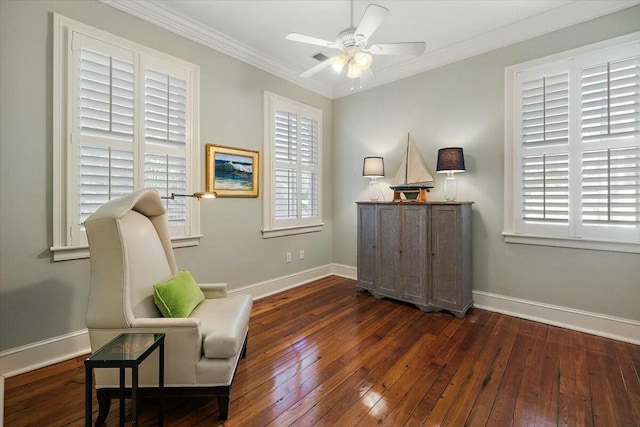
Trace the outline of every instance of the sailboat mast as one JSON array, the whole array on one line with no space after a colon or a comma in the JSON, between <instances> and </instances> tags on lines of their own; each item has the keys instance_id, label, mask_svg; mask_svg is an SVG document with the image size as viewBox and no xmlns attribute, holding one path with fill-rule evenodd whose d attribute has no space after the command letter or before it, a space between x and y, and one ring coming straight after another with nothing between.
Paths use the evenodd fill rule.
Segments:
<instances>
[{"instance_id":1,"label":"sailboat mast","mask_svg":"<svg viewBox=\"0 0 640 427\"><path fill-rule=\"evenodd\" d=\"M407 140L407 144L405 162L405 176L404 183L405 185L408 184L408 175L409 155L409 137L410 133L408 133Z\"/></svg>"}]
</instances>

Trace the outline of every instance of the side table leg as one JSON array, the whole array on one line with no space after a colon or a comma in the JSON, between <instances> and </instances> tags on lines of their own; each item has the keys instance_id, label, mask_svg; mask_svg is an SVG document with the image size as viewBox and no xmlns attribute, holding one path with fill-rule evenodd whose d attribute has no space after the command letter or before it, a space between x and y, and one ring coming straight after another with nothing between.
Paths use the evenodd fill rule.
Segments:
<instances>
[{"instance_id":1,"label":"side table leg","mask_svg":"<svg viewBox=\"0 0 640 427\"><path fill-rule=\"evenodd\" d=\"M132 394L131 398L132 402L132 426L138 426L138 414L137 407L138 401L137 403L138 391L138 367L136 366L132 368Z\"/></svg>"},{"instance_id":2,"label":"side table leg","mask_svg":"<svg viewBox=\"0 0 640 427\"><path fill-rule=\"evenodd\" d=\"M92 368L85 363L85 427L91 427L92 419Z\"/></svg>"},{"instance_id":3,"label":"side table leg","mask_svg":"<svg viewBox=\"0 0 640 427\"><path fill-rule=\"evenodd\" d=\"M120 383L119 394L120 406L119 410L120 426L124 426L125 420L125 385L126 387L125 378L125 368L119 368L120 374Z\"/></svg>"},{"instance_id":4,"label":"side table leg","mask_svg":"<svg viewBox=\"0 0 640 427\"><path fill-rule=\"evenodd\" d=\"M165 396L164 387L164 337L160 343L159 354L159 391L160 395L159 416L159 427L163 427L164 419Z\"/></svg>"}]
</instances>

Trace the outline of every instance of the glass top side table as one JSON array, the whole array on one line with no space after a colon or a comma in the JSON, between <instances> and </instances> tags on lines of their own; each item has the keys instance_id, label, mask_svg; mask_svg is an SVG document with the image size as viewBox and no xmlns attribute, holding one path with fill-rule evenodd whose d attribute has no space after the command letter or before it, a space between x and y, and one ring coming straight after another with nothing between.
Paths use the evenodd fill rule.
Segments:
<instances>
[{"instance_id":1,"label":"glass top side table","mask_svg":"<svg viewBox=\"0 0 640 427\"><path fill-rule=\"evenodd\" d=\"M137 401L138 393L138 367L157 347L159 351L159 380L158 385L160 398L159 413L159 425L163 426L164 410L164 333L122 333L99 349L85 360L86 389L85 416L85 427L90 427L92 418L92 384L93 378L92 373L94 368L119 368L120 372L120 425L124 425L125 369L129 367L132 371L131 391L132 409L132 425L138 425ZM105 421L101 416L107 416L100 413L95 425L102 425Z\"/></svg>"}]
</instances>

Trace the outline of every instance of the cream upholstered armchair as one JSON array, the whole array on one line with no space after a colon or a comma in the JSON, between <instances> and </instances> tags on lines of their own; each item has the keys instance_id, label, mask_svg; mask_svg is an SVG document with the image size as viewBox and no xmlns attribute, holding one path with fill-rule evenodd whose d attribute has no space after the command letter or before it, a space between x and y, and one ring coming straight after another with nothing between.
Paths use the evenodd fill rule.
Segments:
<instances>
[{"instance_id":1,"label":"cream upholstered armchair","mask_svg":"<svg viewBox=\"0 0 640 427\"><path fill-rule=\"evenodd\" d=\"M219 404L220 418L227 419L231 386L239 359L245 355L252 301L249 295L227 295L226 284L198 284L206 297L187 318L164 318L154 303L154 285L167 280L178 273L168 229L167 212L158 193L151 189L144 189L107 202L85 221L89 243L91 275L88 307L86 320L93 352L121 333L152 332L165 332L165 394L185 396L217 396ZM98 424L104 422L109 411L111 399L118 397L119 375L117 369L95 369L95 381L99 405ZM139 385L142 393L157 390L158 380L158 355L155 351L139 368Z\"/></svg>"}]
</instances>

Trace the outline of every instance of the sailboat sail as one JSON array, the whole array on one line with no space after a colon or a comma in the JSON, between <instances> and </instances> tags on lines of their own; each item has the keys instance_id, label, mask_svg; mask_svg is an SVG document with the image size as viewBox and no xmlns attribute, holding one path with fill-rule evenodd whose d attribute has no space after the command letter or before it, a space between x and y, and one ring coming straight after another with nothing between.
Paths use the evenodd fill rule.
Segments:
<instances>
[{"instance_id":1,"label":"sailboat sail","mask_svg":"<svg viewBox=\"0 0 640 427\"><path fill-rule=\"evenodd\" d=\"M416 147L410 140L408 135L407 142L407 147L406 154L393 180L392 184L396 186L414 186L418 187L423 186L429 186L430 188L434 180L424 160L418 151Z\"/></svg>"}]
</instances>

